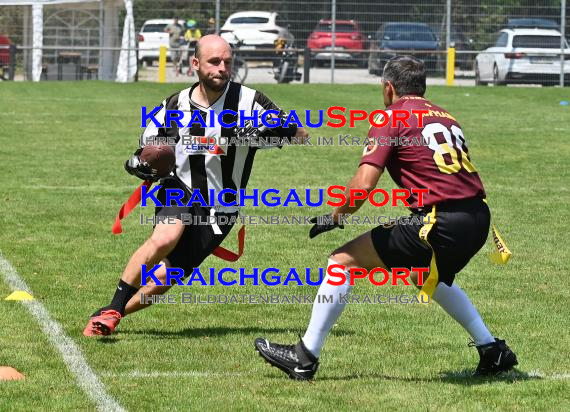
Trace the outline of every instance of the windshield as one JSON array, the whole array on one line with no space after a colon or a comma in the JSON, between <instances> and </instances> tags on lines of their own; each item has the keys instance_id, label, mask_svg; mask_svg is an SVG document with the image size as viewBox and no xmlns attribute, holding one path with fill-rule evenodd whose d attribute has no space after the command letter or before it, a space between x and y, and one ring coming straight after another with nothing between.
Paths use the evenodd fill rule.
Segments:
<instances>
[{"instance_id":1,"label":"windshield","mask_svg":"<svg viewBox=\"0 0 570 412\"><path fill-rule=\"evenodd\" d=\"M401 41L435 41L435 38L432 32L428 28L420 26L389 26L384 33L384 40Z\"/></svg>"},{"instance_id":2,"label":"windshield","mask_svg":"<svg viewBox=\"0 0 570 412\"><path fill-rule=\"evenodd\" d=\"M548 36L526 35L519 35L513 37L513 47L532 48L560 49L560 36Z\"/></svg>"},{"instance_id":3,"label":"windshield","mask_svg":"<svg viewBox=\"0 0 570 412\"><path fill-rule=\"evenodd\" d=\"M143 27L142 32L164 32L165 27L166 29L167 24L148 24Z\"/></svg>"},{"instance_id":4,"label":"windshield","mask_svg":"<svg viewBox=\"0 0 570 412\"><path fill-rule=\"evenodd\" d=\"M337 23L335 27L336 32L343 32L347 33L351 32L355 32L356 30L355 26L351 24L342 24ZM332 32L332 23L319 23L315 29L314 31L317 32Z\"/></svg>"},{"instance_id":5,"label":"windshield","mask_svg":"<svg viewBox=\"0 0 570 412\"><path fill-rule=\"evenodd\" d=\"M231 24L264 24L268 23L269 19L264 17L255 17L251 16L253 17L239 17L235 18L230 21Z\"/></svg>"}]
</instances>

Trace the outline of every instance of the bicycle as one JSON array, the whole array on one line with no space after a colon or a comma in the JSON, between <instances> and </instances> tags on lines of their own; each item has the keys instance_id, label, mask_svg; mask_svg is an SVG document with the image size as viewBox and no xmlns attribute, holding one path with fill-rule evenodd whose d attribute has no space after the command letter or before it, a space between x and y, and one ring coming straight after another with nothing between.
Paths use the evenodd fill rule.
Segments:
<instances>
[{"instance_id":1,"label":"bicycle","mask_svg":"<svg viewBox=\"0 0 570 412\"><path fill-rule=\"evenodd\" d=\"M248 66L247 61L239 56L239 47L243 46L243 41L237 37L234 32L233 36L237 41L231 45L233 52L233 58L232 67L230 75L230 79L235 82L243 84L244 83L248 73Z\"/></svg>"}]
</instances>

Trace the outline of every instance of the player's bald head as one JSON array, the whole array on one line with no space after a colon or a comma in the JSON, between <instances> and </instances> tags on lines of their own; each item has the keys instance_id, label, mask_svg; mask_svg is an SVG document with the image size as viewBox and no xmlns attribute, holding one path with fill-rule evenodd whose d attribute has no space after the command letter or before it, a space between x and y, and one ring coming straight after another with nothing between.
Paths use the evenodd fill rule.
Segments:
<instances>
[{"instance_id":1,"label":"player's bald head","mask_svg":"<svg viewBox=\"0 0 570 412\"><path fill-rule=\"evenodd\" d=\"M210 34L212 35L207 35L200 38L195 47L195 58L200 59L202 55L208 54L222 54L227 51L231 52L231 48L227 41L220 36L215 34Z\"/></svg>"}]
</instances>

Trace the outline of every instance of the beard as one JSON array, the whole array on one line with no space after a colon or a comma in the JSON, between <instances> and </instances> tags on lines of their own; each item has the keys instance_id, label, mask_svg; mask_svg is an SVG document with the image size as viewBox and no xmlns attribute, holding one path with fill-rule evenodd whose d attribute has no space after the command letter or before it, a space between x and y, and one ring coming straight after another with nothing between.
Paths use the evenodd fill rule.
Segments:
<instances>
[{"instance_id":1,"label":"beard","mask_svg":"<svg viewBox=\"0 0 570 412\"><path fill-rule=\"evenodd\" d=\"M229 80L229 76L217 75L214 79L207 76L199 79L206 89L208 89L214 92L218 93L224 90Z\"/></svg>"}]
</instances>

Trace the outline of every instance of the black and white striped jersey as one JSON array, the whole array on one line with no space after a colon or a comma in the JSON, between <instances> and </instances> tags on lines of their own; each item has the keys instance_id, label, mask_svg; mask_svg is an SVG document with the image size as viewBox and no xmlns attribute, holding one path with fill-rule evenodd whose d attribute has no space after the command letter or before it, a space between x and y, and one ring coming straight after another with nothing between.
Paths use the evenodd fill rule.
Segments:
<instances>
[{"instance_id":1,"label":"black and white striped jersey","mask_svg":"<svg viewBox=\"0 0 570 412\"><path fill-rule=\"evenodd\" d=\"M217 116L224 110L231 110L237 114L225 113L222 118L224 124L239 122L239 114L242 109L245 116L251 116L255 109L260 114L267 110L281 110L263 94L255 90L234 82L229 82L224 92L210 107L202 106L191 100L190 96L198 83L171 96L162 102L160 109L154 116L161 126L157 126L151 121L147 126L141 138L141 145L149 138L163 136L176 139L176 162L175 175L191 190L198 189L206 203L210 203L209 196L225 189L245 189L251 172L255 154L259 147L230 144L217 144L213 147L207 145L184 145L188 138L194 141L198 138L203 138L207 142L209 137L214 137L216 142L228 142L235 134L235 127L224 127L217 121L212 121L211 116ZM172 121L170 125L165 125L165 110L181 110L184 116L181 120L182 128ZM216 200L216 211L229 213L239 210L239 206L220 206ZM196 111L199 111L206 127L195 121L189 126ZM225 192L224 201L229 203L237 200L232 194Z\"/></svg>"}]
</instances>

